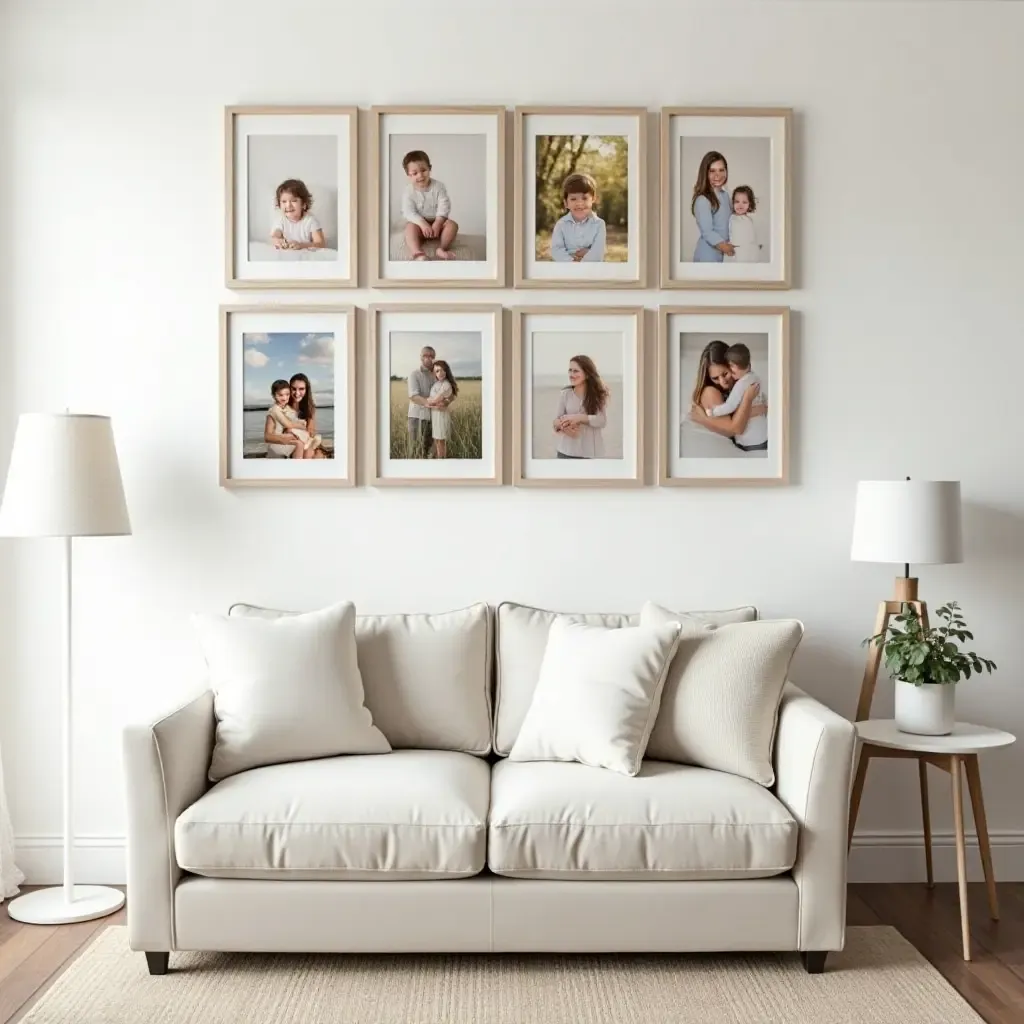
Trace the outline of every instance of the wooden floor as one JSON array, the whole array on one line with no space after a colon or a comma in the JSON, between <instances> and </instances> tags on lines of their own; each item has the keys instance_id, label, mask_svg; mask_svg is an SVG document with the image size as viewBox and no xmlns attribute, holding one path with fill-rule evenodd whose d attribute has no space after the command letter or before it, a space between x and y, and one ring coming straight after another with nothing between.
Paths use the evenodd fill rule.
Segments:
<instances>
[{"instance_id":1,"label":"wooden floor","mask_svg":"<svg viewBox=\"0 0 1024 1024\"><path fill-rule=\"evenodd\" d=\"M848 918L849 925L893 925L933 964L989 1024L1021 1024L1024 1020L1024 883L1000 883L999 888L1001 920L993 923L988 916L984 885L970 884L970 904L974 960L968 964L961 957L958 893L954 884L940 884L930 891L922 884L854 884L849 889ZM125 910L98 921L58 927L25 926L9 919L5 907L0 907L0 1024L21 1020L35 1001L98 930L112 924L124 924ZM145 969L141 953L140 970Z\"/></svg>"}]
</instances>

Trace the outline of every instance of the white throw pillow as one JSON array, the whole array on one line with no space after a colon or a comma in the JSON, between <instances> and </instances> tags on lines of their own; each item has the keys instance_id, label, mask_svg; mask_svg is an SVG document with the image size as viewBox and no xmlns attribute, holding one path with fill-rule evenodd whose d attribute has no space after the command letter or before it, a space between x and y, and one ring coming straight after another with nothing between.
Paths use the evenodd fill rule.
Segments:
<instances>
[{"instance_id":1,"label":"white throw pillow","mask_svg":"<svg viewBox=\"0 0 1024 1024\"><path fill-rule=\"evenodd\" d=\"M274 619L231 617L201 613L192 616L208 666L215 707L216 735L209 773L211 782L262 765L349 754L386 753L392 749L364 705L364 689L356 657L354 604L344 602L310 613Z\"/></svg>"},{"instance_id":2,"label":"white throw pillow","mask_svg":"<svg viewBox=\"0 0 1024 1024\"><path fill-rule=\"evenodd\" d=\"M607 768L630 776L638 773L657 713L666 674L682 630L678 622L651 627L606 628L558 618L551 625L537 684L522 726L509 755L511 761L577 761L590 766Z\"/></svg>"},{"instance_id":3,"label":"white throw pillow","mask_svg":"<svg viewBox=\"0 0 1024 1024\"><path fill-rule=\"evenodd\" d=\"M682 636L668 672L657 719L646 751L649 759L691 764L743 776L766 787L775 784L772 755L778 708L791 661L803 634L803 624L797 620L763 620L719 626L697 635ZM656 626L679 621L678 614L649 602L641 610L641 624Z\"/></svg>"}]
</instances>

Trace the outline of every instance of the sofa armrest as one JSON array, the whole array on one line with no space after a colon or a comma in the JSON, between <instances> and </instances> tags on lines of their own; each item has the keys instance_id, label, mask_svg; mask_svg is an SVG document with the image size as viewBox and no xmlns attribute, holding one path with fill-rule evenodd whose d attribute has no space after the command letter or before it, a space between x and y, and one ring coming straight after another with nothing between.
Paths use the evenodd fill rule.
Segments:
<instances>
[{"instance_id":1,"label":"sofa armrest","mask_svg":"<svg viewBox=\"0 0 1024 1024\"><path fill-rule=\"evenodd\" d=\"M215 733L213 692L206 691L164 717L150 723L126 726L123 733L123 748L128 820L127 864L129 944L133 950L168 951L175 949L174 891L181 874L174 852L174 827L177 817L206 791Z\"/></svg>"},{"instance_id":2,"label":"sofa armrest","mask_svg":"<svg viewBox=\"0 0 1024 1024\"><path fill-rule=\"evenodd\" d=\"M797 820L800 827L797 856L792 873L799 890L799 950L842 950L845 936L847 866L848 860L847 834L851 780L856 734L854 725L787 681L780 705L773 760L776 778L774 792Z\"/></svg>"}]
</instances>

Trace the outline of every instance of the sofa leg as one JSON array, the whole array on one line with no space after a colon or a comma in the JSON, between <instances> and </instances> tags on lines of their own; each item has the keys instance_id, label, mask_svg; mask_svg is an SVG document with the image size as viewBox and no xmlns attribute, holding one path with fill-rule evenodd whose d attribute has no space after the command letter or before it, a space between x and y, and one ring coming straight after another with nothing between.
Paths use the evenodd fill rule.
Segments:
<instances>
[{"instance_id":1,"label":"sofa leg","mask_svg":"<svg viewBox=\"0 0 1024 1024\"><path fill-rule=\"evenodd\" d=\"M168 972L169 956L169 952L153 952L147 951L145 954L150 975L164 975Z\"/></svg>"},{"instance_id":2,"label":"sofa leg","mask_svg":"<svg viewBox=\"0 0 1024 1024\"><path fill-rule=\"evenodd\" d=\"M810 974L819 974L824 972L826 959L828 954L827 951L801 951L800 956L805 970Z\"/></svg>"}]
</instances>

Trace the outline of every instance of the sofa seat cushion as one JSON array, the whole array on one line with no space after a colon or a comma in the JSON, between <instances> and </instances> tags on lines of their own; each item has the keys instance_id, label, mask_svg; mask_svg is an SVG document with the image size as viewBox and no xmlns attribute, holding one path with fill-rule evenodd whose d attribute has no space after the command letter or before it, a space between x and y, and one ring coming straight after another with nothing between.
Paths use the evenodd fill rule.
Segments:
<instances>
[{"instance_id":1,"label":"sofa seat cushion","mask_svg":"<svg viewBox=\"0 0 1024 1024\"><path fill-rule=\"evenodd\" d=\"M784 805L767 789L745 778L693 766L645 760L638 775L631 777L572 762L515 762L503 760L493 765L488 836L488 867L496 874L521 878L650 880L727 879L767 877L791 870L797 853L798 825Z\"/></svg>"},{"instance_id":2,"label":"sofa seat cushion","mask_svg":"<svg viewBox=\"0 0 1024 1024\"><path fill-rule=\"evenodd\" d=\"M490 768L484 760L465 753L445 751L398 751L377 755L355 755L260 767L220 781L180 815L175 824L175 854L180 868L193 874L224 878L315 880L394 880L459 878L479 873L484 868Z\"/></svg>"}]
</instances>

